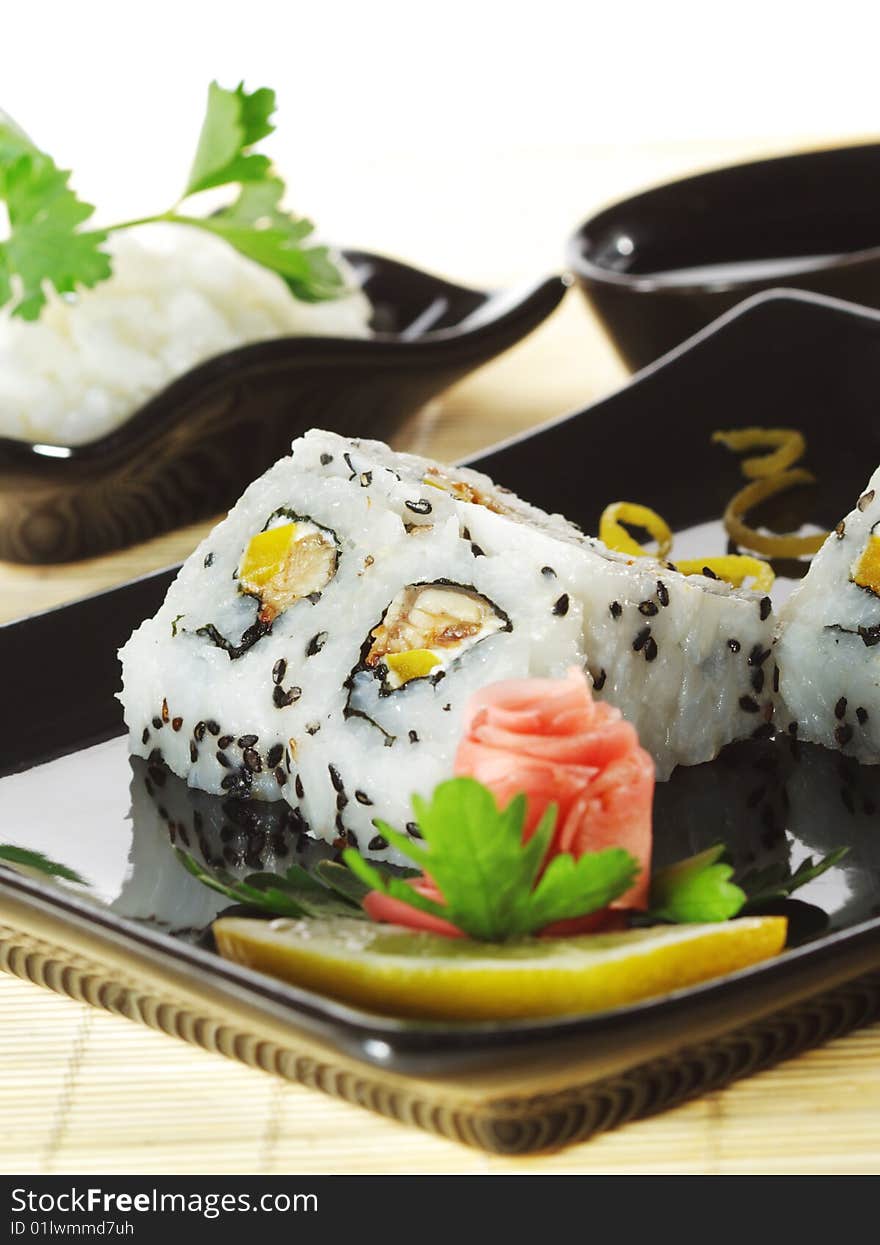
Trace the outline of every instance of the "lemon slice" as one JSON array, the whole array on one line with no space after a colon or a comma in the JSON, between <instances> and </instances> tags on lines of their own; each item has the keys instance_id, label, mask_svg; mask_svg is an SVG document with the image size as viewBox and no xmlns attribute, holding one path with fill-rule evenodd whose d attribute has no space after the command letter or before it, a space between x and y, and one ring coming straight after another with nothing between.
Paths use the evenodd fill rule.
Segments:
<instances>
[{"instance_id":1,"label":"lemon slice","mask_svg":"<svg viewBox=\"0 0 880 1245\"><path fill-rule=\"evenodd\" d=\"M218 919L213 928L220 953L236 962L374 1012L413 1018L481 1020L539 1017L600 1011L660 995L738 970L777 954L785 943L787 921L780 917L753 917L715 924L670 926L564 938L534 938L499 945L450 938L347 918L264 921L233 917Z\"/></svg>"}]
</instances>

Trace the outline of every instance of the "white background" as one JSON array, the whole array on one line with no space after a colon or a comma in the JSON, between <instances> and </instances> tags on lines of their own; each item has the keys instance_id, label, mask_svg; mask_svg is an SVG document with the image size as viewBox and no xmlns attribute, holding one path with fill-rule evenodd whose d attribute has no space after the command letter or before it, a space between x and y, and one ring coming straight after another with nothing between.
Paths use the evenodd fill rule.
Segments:
<instances>
[{"instance_id":1,"label":"white background","mask_svg":"<svg viewBox=\"0 0 880 1245\"><path fill-rule=\"evenodd\" d=\"M559 265L566 233L602 202L697 163L713 164L761 151L873 136L880 106L880 7L876 3L744 2L562 3L558 0L480 0L340 2L159 0L137 3L71 2L3 4L0 106L75 175L74 184L107 221L165 207L176 197L194 147L208 81L270 85L279 93L278 133L266 144L289 184L291 206L316 218L323 234L337 242L388 250L462 278L507 277Z\"/></svg>"}]
</instances>

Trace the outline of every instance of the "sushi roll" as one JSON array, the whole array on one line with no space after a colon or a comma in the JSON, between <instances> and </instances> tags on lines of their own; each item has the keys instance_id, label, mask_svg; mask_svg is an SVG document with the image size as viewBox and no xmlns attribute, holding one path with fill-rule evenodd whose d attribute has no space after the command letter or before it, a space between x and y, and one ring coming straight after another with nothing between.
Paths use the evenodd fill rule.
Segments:
<instances>
[{"instance_id":1,"label":"sushi roll","mask_svg":"<svg viewBox=\"0 0 880 1245\"><path fill-rule=\"evenodd\" d=\"M468 699L488 683L533 676L558 677L571 667L589 670L595 690L633 722L662 779L676 766L710 759L730 740L767 731L772 697L766 674L772 626L768 599L705 577L686 578L664 563L615 555L562 517L539 511L478 473L392 452L383 445L311 431L247 492L183 567L158 614L140 627L122 651L123 703L133 753L211 794L289 803L300 826L328 842L394 860L373 819L418 832L411 820L411 796L426 795L451 772Z\"/></svg>"},{"instance_id":2,"label":"sushi roll","mask_svg":"<svg viewBox=\"0 0 880 1245\"><path fill-rule=\"evenodd\" d=\"M771 734L772 680L768 661L772 647L773 623L770 597L746 589L736 590L723 581L704 575L683 576L669 563L619 554L568 526L536 531L503 523L501 516L484 508L463 506L468 528L481 547L492 551L501 540L535 550L548 581L557 585L554 610L582 609L583 647L595 693L617 707L636 728L641 744L655 760L658 780L666 780L676 765L691 765L710 760L730 741Z\"/></svg>"},{"instance_id":3,"label":"sushi roll","mask_svg":"<svg viewBox=\"0 0 880 1245\"><path fill-rule=\"evenodd\" d=\"M876 471L851 512L842 519L816 555L808 573L781 610L774 656L779 673L776 715L779 728L799 738L841 750L867 764L880 762L880 499L880 470Z\"/></svg>"},{"instance_id":4,"label":"sushi roll","mask_svg":"<svg viewBox=\"0 0 880 1245\"><path fill-rule=\"evenodd\" d=\"M314 433L295 443L292 452L253 486L184 566L158 614L138 630L123 650L123 702L133 752L155 766L166 766L192 786L216 794L289 802L304 827L329 842L381 855L386 851L372 820L379 815L403 827L411 818L411 794L427 794L450 773L466 699L487 682L536 674L553 676L583 664L581 608L554 609L558 590L516 544L486 553L468 533L455 492L435 477L427 479L429 464L392 455L385 447ZM515 527L529 523L529 507L522 506ZM483 478L470 474L468 488L484 487Z\"/></svg>"}]
</instances>

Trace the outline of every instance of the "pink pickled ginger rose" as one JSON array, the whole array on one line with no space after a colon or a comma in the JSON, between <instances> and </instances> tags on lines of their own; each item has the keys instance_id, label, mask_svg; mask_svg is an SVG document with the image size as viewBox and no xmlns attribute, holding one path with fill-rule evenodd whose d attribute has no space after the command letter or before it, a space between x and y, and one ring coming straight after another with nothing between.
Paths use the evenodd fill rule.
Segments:
<instances>
[{"instance_id":1,"label":"pink pickled ginger rose","mask_svg":"<svg viewBox=\"0 0 880 1245\"><path fill-rule=\"evenodd\" d=\"M610 906L620 909L644 909L647 905L649 883L654 769L652 758L639 744L636 731L613 706L594 700L586 676L572 668L564 679L511 680L490 685L475 694L465 711L464 734L456 755L454 771L457 776L471 775L491 790L501 808L521 791L528 797L524 836L529 838L550 803L558 805L556 831L547 857L567 852L574 856L622 846L640 863L640 873L633 887Z\"/></svg>"},{"instance_id":2,"label":"pink pickled ginger rose","mask_svg":"<svg viewBox=\"0 0 880 1245\"><path fill-rule=\"evenodd\" d=\"M454 774L473 777L490 789L502 809L520 792L527 796L524 840L530 838L549 803L557 804L556 828L546 859L563 852L578 856L616 846L628 850L641 868L634 886L611 905L611 909L645 909L648 896L651 848L654 765L648 753L640 747L636 731L614 707L594 700L584 673L572 668L564 679L520 679L488 685L471 699L465 713L464 733L455 758ZM373 919L456 937L464 936L452 923L375 891L366 896L363 907ZM607 910L552 924L541 933L565 935L624 927L625 915ZM430 878L424 875L408 883L422 895L442 905L443 896Z\"/></svg>"}]
</instances>

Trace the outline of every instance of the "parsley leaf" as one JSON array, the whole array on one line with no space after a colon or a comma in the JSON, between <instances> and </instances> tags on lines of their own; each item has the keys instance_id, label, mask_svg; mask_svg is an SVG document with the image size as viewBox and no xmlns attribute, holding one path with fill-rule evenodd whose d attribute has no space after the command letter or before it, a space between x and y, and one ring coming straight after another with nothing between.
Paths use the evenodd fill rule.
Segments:
<instances>
[{"instance_id":1,"label":"parsley leaf","mask_svg":"<svg viewBox=\"0 0 880 1245\"><path fill-rule=\"evenodd\" d=\"M724 844L718 844L698 854L676 863L656 873L651 884L649 916L654 919L680 923L696 923L724 921L739 914L746 901L746 893L730 881L734 871L731 865L718 862L725 850Z\"/></svg>"},{"instance_id":2,"label":"parsley leaf","mask_svg":"<svg viewBox=\"0 0 880 1245\"><path fill-rule=\"evenodd\" d=\"M240 880L224 869L207 870L192 855L177 847L175 853L182 866L202 884L225 896L234 902L274 917L325 917L340 916L366 919L357 900L344 898L340 888L330 889L296 863L281 874L263 872L253 873Z\"/></svg>"},{"instance_id":3,"label":"parsley leaf","mask_svg":"<svg viewBox=\"0 0 880 1245\"><path fill-rule=\"evenodd\" d=\"M263 87L248 95L242 82L232 91L221 88L215 80L209 86L207 106L184 198L203 190L232 183L259 182L269 176L270 162L266 156L250 153L249 148L273 132L274 126L270 120L276 106L275 91Z\"/></svg>"},{"instance_id":4,"label":"parsley leaf","mask_svg":"<svg viewBox=\"0 0 880 1245\"><path fill-rule=\"evenodd\" d=\"M817 860L810 856L806 857L792 874L785 863L776 863L762 870L753 871L739 880L748 897L746 907L749 911L774 900L788 897L796 890L820 876L843 859L850 850L847 845L833 850L825 856Z\"/></svg>"},{"instance_id":5,"label":"parsley leaf","mask_svg":"<svg viewBox=\"0 0 880 1245\"><path fill-rule=\"evenodd\" d=\"M15 299L13 313L26 320L36 320L47 300L43 284L48 282L60 293L71 293L79 286L92 287L110 275L110 257L100 248L107 235L102 231L79 231L79 226L92 215L94 207L78 199L68 184L70 173L56 167L50 157L34 148L18 128L0 121L0 198L6 202L11 236L0 244L0 306Z\"/></svg>"},{"instance_id":6,"label":"parsley leaf","mask_svg":"<svg viewBox=\"0 0 880 1245\"><path fill-rule=\"evenodd\" d=\"M346 293L346 282L326 247L302 245L315 229L311 221L296 216L281 206L285 187L266 156L251 149L274 131L275 92L266 87L247 93L242 82L231 91L214 82L209 86L207 106L191 170L181 200L166 212L108 226L103 230L84 230L80 227L93 215L94 207L78 199L68 185L70 173L57 167L49 155L39 150L16 124L0 112L0 202L6 203L11 235L0 243L0 307L13 302L13 314L30 321L38 318L45 304L47 283L63 294L94 286L111 275L111 258L102 247L109 233L158 221L184 224L211 232L253 261L281 276L297 299L314 302L332 299ZM209 188L238 187L238 198L208 218L181 213L180 205L191 196Z\"/></svg>"},{"instance_id":7,"label":"parsley leaf","mask_svg":"<svg viewBox=\"0 0 880 1245\"><path fill-rule=\"evenodd\" d=\"M526 805L525 796L517 796L503 809L499 809L491 792L473 778L456 778L438 785L429 803L414 795L413 806L425 846L419 846L378 819L374 824L387 841L433 879L443 896L443 905L419 894L403 880L386 877L351 849L344 851L345 864L367 885L421 910L443 917L472 938L496 941L528 935L557 920L586 915L604 907L631 887L639 867L625 850L613 848L574 859L564 855L554 857L541 875L553 832L557 810L551 805L527 843L522 836Z\"/></svg>"},{"instance_id":8,"label":"parsley leaf","mask_svg":"<svg viewBox=\"0 0 880 1245\"><path fill-rule=\"evenodd\" d=\"M22 848L7 844L0 844L0 863L7 863L17 867L38 872L51 877L56 877L82 885L89 885L78 873L66 866L47 857L41 852Z\"/></svg>"}]
</instances>

